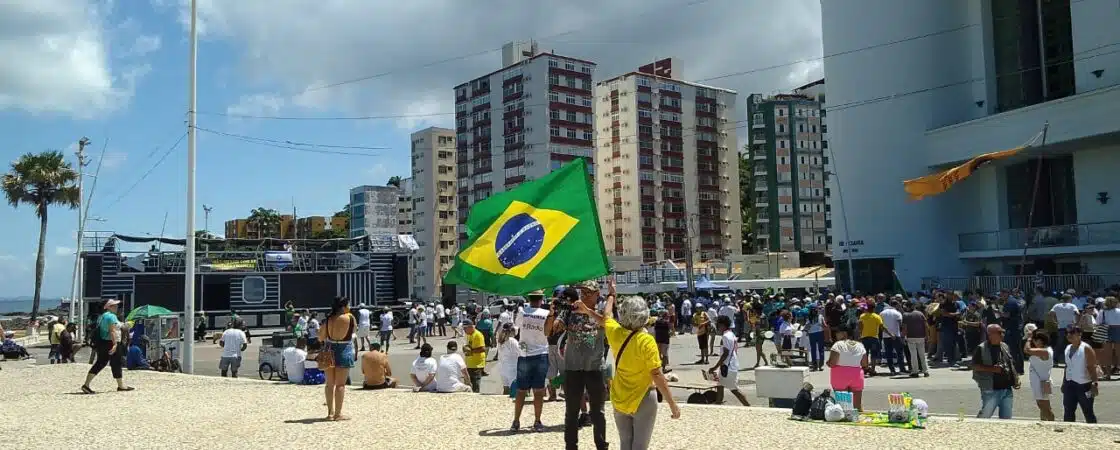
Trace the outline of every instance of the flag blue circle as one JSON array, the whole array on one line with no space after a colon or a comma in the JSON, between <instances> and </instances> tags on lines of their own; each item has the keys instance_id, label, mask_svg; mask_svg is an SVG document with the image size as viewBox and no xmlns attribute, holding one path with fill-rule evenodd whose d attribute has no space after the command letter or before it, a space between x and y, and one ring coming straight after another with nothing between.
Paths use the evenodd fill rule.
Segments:
<instances>
[{"instance_id":1,"label":"flag blue circle","mask_svg":"<svg viewBox=\"0 0 1120 450\"><path fill-rule=\"evenodd\" d=\"M509 218L498 230L494 249L499 262L504 268L509 269L525 263L534 257L541 250L545 235L544 227L533 217L528 214L522 213Z\"/></svg>"}]
</instances>

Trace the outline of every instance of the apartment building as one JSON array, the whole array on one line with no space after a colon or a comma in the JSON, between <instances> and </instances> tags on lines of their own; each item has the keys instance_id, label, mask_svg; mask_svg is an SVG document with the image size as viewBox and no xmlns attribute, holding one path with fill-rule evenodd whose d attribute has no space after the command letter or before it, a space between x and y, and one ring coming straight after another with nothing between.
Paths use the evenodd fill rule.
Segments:
<instances>
[{"instance_id":1,"label":"apartment building","mask_svg":"<svg viewBox=\"0 0 1120 450\"><path fill-rule=\"evenodd\" d=\"M264 224L248 218L235 219L229 220L224 223L225 233L224 237L227 239L261 239L265 238L286 239L291 239L295 237L296 227L296 221L293 215L288 214L275 216L275 222L270 224Z\"/></svg>"},{"instance_id":2,"label":"apartment building","mask_svg":"<svg viewBox=\"0 0 1120 450\"><path fill-rule=\"evenodd\" d=\"M792 93L772 95L754 94L747 97L747 118L750 140L749 154L753 161L753 188L756 217L756 246L760 251L779 252L804 251L827 252L831 243L830 191L825 184L828 163L823 91L824 79L800 87Z\"/></svg>"},{"instance_id":3,"label":"apartment building","mask_svg":"<svg viewBox=\"0 0 1120 450\"><path fill-rule=\"evenodd\" d=\"M1034 1L854 0L821 4L824 64L829 86L828 110L832 172L827 184L839 201L834 201L837 281L868 293L891 287L895 274L909 290L938 285L953 289L1043 285L1047 289L1096 290L1120 281L1120 207L1116 207L1120 166L1120 121L1115 117L1120 100L1120 54L1112 48L1120 39L1116 1ZM987 162L943 193L914 200L904 191L902 181L940 172L983 154L1017 148L1032 140L1034 144L1009 157ZM978 272L992 275L981 285L971 284ZM893 41L899 44L868 48L869 43ZM1041 133L1048 123L1044 146Z\"/></svg>"},{"instance_id":4,"label":"apartment building","mask_svg":"<svg viewBox=\"0 0 1120 450\"><path fill-rule=\"evenodd\" d=\"M398 234L413 235L413 197L414 187L413 178L409 177L400 180L400 184L398 190L397 212L398 226L397 228Z\"/></svg>"},{"instance_id":5,"label":"apartment building","mask_svg":"<svg viewBox=\"0 0 1120 450\"><path fill-rule=\"evenodd\" d=\"M647 263L665 260L684 261L690 251L701 261L718 260L741 252L742 233L739 201L738 148L735 122L736 92L672 78L671 70L654 70L648 67L597 83L595 94L598 114L596 118L598 174L596 178L598 208L607 250L617 256L641 257ZM672 67L669 60L653 64L659 67Z\"/></svg>"},{"instance_id":6,"label":"apartment building","mask_svg":"<svg viewBox=\"0 0 1120 450\"><path fill-rule=\"evenodd\" d=\"M399 234L400 220L399 206L400 198L400 189L395 186L378 186L364 185L350 189L350 204L351 216L349 237L358 237L364 235L375 237L383 237L390 236L395 238Z\"/></svg>"},{"instance_id":7,"label":"apartment building","mask_svg":"<svg viewBox=\"0 0 1120 450\"><path fill-rule=\"evenodd\" d=\"M595 68L594 62L539 51L536 42L517 42L504 45L502 68L454 87L456 107L456 148L459 242L466 242L464 227L471 204L495 193L510 189L525 181L538 178L560 167L563 163L582 157L593 163L594 143L593 79ZM593 165L588 168L593 173Z\"/></svg>"},{"instance_id":8,"label":"apartment building","mask_svg":"<svg viewBox=\"0 0 1120 450\"><path fill-rule=\"evenodd\" d=\"M430 127L411 134L413 207L412 214L413 234L420 249L413 256L413 295L422 300L438 300L442 294L442 277L453 264L458 248L456 193L456 158L455 131L447 128Z\"/></svg>"}]
</instances>

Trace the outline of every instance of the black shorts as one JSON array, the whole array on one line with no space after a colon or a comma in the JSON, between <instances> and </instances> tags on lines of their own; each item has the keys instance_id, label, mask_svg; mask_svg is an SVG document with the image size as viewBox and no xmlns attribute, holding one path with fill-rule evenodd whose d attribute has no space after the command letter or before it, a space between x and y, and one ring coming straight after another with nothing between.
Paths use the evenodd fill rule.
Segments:
<instances>
[{"instance_id":1,"label":"black shorts","mask_svg":"<svg viewBox=\"0 0 1120 450\"><path fill-rule=\"evenodd\" d=\"M390 387L390 383L387 378L382 384L374 385L363 384L362 389L373 390L386 389Z\"/></svg>"}]
</instances>

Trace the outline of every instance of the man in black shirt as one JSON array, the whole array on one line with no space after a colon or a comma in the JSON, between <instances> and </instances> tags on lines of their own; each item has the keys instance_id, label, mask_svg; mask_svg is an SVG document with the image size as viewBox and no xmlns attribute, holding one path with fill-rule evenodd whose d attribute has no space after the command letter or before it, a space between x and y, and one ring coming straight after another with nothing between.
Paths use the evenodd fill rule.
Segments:
<instances>
[{"instance_id":1,"label":"man in black shirt","mask_svg":"<svg viewBox=\"0 0 1120 450\"><path fill-rule=\"evenodd\" d=\"M957 353L957 342L959 331L958 324L960 316L956 301L950 297L945 297L940 305L939 312L940 315L939 320L938 353L944 356L950 366L956 365L961 357Z\"/></svg>"}]
</instances>

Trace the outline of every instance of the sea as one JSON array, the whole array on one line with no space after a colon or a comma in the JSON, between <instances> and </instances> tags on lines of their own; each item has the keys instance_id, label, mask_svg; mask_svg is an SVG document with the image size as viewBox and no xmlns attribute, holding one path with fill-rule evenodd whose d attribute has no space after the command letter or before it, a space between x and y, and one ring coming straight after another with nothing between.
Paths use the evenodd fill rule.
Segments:
<instances>
[{"instance_id":1,"label":"sea","mask_svg":"<svg viewBox=\"0 0 1120 450\"><path fill-rule=\"evenodd\" d=\"M33 300L0 300L0 315L15 313L29 313L33 305ZM62 304L61 299L42 299L40 302L40 311L45 311L53 308L57 308Z\"/></svg>"}]
</instances>

